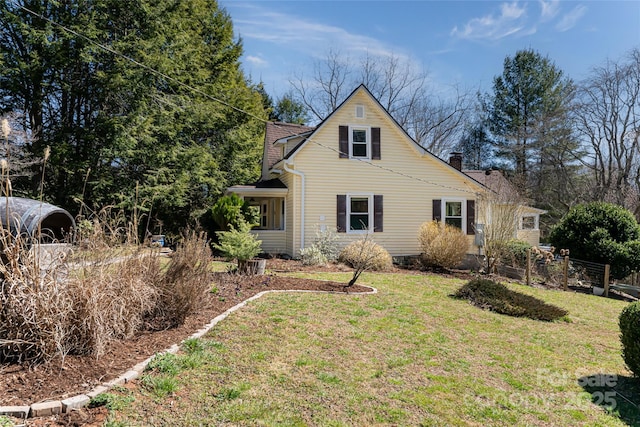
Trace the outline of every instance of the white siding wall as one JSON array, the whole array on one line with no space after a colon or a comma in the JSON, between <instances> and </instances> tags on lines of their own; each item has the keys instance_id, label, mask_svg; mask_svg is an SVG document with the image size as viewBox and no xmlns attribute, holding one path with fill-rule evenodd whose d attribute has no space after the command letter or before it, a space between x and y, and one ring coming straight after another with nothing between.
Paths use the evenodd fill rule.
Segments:
<instances>
[{"instance_id":1,"label":"white siding wall","mask_svg":"<svg viewBox=\"0 0 640 427\"><path fill-rule=\"evenodd\" d=\"M374 240L382 245L393 255L420 254L417 238L417 231L421 223L432 220L432 200L447 198L476 199L475 193L481 188L471 180L451 170L439 160L428 157L421 157L404 135L365 93L359 92L324 124L294 157L296 169L303 172L306 178L305 233L305 247L313 243L316 226L321 225L336 230L336 194L362 193L383 194L384 232L374 234ZM372 166L356 160L338 158L338 125L363 125L381 128L381 160L372 160L373 164L413 177L408 177ZM359 239L362 235L339 233L343 244ZM356 119L355 113L355 104L365 105L365 119ZM289 180L288 217L291 212L289 205L298 194L292 187ZM294 236L294 253L298 255L299 236ZM298 197L294 202L298 216L300 205ZM475 253L477 249L470 245L469 253ZM296 183L301 178L295 177Z\"/></svg>"}]
</instances>

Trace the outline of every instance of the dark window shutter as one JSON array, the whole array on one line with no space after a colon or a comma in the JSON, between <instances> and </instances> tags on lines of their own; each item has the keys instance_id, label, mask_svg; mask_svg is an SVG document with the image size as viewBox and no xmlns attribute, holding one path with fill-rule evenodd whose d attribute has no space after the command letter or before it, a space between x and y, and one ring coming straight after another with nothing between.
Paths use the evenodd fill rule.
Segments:
<instances>
[{"instance_id":1,"label":"dark window shutter","mask_svg":"<svg viewBox=\"0 0 640 427\"><path fill-rule=\"evenodd\" d=\"M441 200L439 199L435 199L431 202L433 202L432 207L432 212L433 218L431 218L435 221L440 221L442 220L441 213Z\"/></svg>"},{"instance_id":2,"label":"dark window shutter","mask_svg":"<svg viewBox=\"0 0 640 427\"><path fill-rule=\"evenodd\" d=\"M375 127L371 129L371 140L372 160L381 160L381 147L380 128Z\"/></svg>"},{"instance_id":3,"label":"dark window shutter","mask_svg":"<svg viewBox=\"0 0 640 427\"><path fill-rule=\"evenodd\" d=\"M383 232L383 195L374 195L374 232Z\"/></svg>"},{"instance_id":4,"label":"dark window shutter","mask_svg":"<svg viewBox=\"0 0 640 427\"><path fill-rule=\"evenodd\" d=\"M346 207L346 195L337 195L337 222L336 224L337 232L342 233L346 232L346 216L347 212Z\"/></svg>"},{"instance_id":5,"label":"dark window shutter","mask_svg":"<svg viewBox=\"0 0 640 427\"><path fill-rule=\"evenodd\" d=\"M475 233L475 201L473 200L467 200L467 235L474 235Z\"/></svg>"},{"instance_id":6,"label":"dark window shutter","mask_svg":"<svg viewBox=\"0 0 640 427\"><path fill-rule=\"evenodd\" d=\"M339 158L349 158L349 130L348 126L339 126Z\"/></svg>"}]
</instances>

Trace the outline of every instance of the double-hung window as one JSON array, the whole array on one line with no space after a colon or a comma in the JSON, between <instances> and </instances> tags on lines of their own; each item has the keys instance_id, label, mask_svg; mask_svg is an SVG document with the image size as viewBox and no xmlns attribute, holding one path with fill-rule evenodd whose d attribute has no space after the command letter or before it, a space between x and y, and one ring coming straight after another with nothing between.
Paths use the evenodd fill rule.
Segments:
<instances>
[{"instance_id":1,"label":"double-hung window","mask_svg":"<svg viewBox=\"0 0 640 427\"><path fill-rule=\"evenodd\" d=\"M463 229L463 201L445 201L444 211L444 218L445 224L451 225L461 229Z\"/></svg>"},{"instance_id":2,"label":"double-hung window","mask_svg":"<svg viewBox=\"0 0 640 427\"><path fill-rule=\"evenodd\" d=\"M370 133L369 128L363 127L350 127L349 140L349 154L350 158L362 158L366 159L370 158Z\"/></svg>"},{"instance_id":3,"label":"double-hung window","mask_svg":"<svg viewBox=\"0 0 640 427\"><path fill-rule=\"evenodd\" d=\"M377 232L383 232L383 195L365 194L359 194L355 194L341 195L337 195L337 207L336 228L339 233L354 233Z\"/></svg>"},{"instance_id":4,"label":"double-hung window","mask_svg":"<svg viewBox=\"0 0 640 427\"><path fill-rule=\"evenodd\" d=\"M366 231L370 229L372 210L371 196L349 196L348 209L349 231Z\"/></svg>"}]
</instances>

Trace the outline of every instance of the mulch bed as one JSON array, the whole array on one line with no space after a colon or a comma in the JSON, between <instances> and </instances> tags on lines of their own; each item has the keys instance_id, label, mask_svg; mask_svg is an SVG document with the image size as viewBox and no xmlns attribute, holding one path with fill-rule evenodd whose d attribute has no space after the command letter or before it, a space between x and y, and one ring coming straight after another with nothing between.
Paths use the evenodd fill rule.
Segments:
<instances>
[{"instance_id":1,"label":"mulch bed","mask_svg":"<svg viewBox=\"0 0 640 427\"><path fill-rule=\"evenodd\" d=\"M63 359L58 358L46 363L30 367L25 365L10 365L0 366L0 406L28 405L38 402L52 400L60 400L89 391L98 385L115 378L155 353L163 350L183 340L209 322L218 315L242 301L262 291L269 290L300 290L323 291L344 293L344 283L290 277L278 275L277 271L301 271L308 270L295 261L268 260L268 266L277 272L266 276L244 277L220 273L214 273L211 281L217 285L217 291L208 295L205 308L187 318L185 323L178 328L154 332L144 332L128 340L113 342L108 352L101 357L68 355ZM370 288L356 285L348 289L347 293L369 292ZM342 267L326 267L324 271L342 271ZM85 425L72 423L63 425ZM350 271L345 266L344 271Z\"/></svg>"}]
</instances>

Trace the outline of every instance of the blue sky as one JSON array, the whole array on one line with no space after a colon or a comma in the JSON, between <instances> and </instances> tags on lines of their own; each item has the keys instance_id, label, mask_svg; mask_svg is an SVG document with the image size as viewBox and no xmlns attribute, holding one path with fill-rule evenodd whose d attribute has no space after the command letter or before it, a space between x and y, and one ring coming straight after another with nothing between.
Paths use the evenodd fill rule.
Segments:
<instances>
[{"instance_id":1,"label":"blue sky","mask_svg":"<svg viewBox=\"0 0 640 427\"><path fill-rule=\"evenodd\" d=\"M221 0L219 4L227 10L233 21L236 35L241 37L244 45L243 68L253 82L264 81L267 92L276 99L290 88L288 81L296 72L310 76L314 61L322 60L331 48L355 60L366 52L373 55L393 55L410 61L428 72L433 88L456 85L465 89L489 91L494 76L502 72L504 58L521 49L532 48L547 56L570 77L577 81L586 77L591 67L603 64L608 58L617 60L632 48L640 46L640 1L516 1L512 2L480 1L243 1Z\"/></svg>"}]
</instances>

